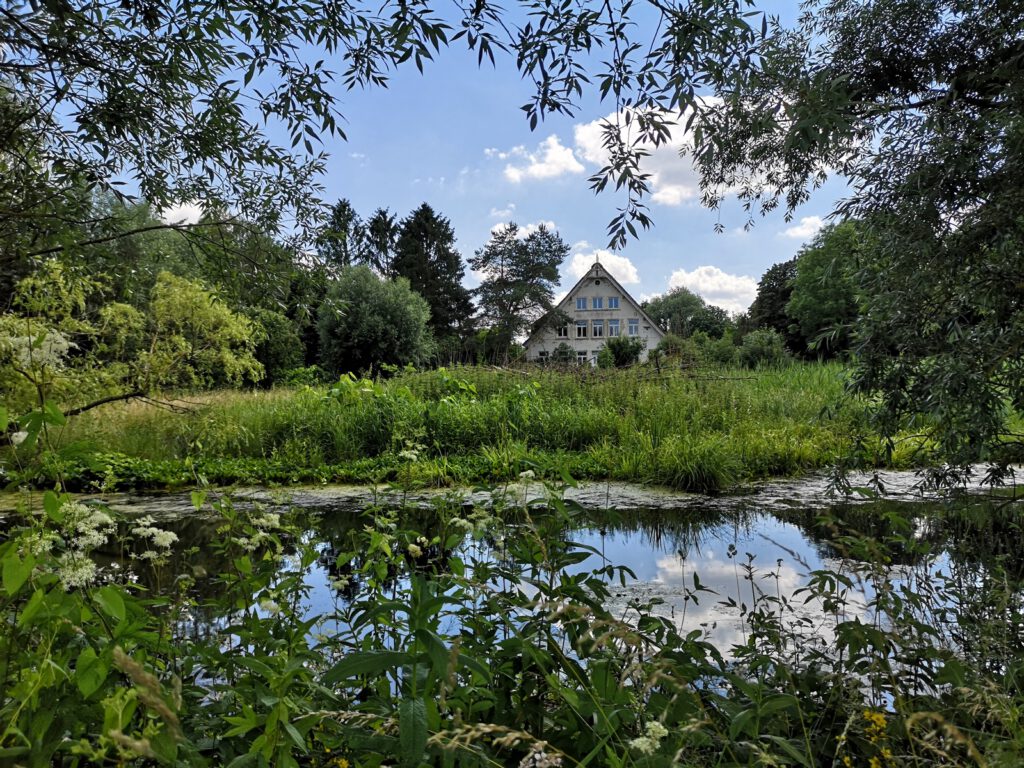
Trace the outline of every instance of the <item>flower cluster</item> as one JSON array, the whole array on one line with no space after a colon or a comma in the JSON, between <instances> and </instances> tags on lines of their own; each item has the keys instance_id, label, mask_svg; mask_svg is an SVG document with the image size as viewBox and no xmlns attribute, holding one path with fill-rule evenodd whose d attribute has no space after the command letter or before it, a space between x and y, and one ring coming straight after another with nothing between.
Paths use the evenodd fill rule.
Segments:
<instances>
[{"instance_id":1,"label":"flower cluster","mask_svg":"<svg viewBox=\"0 0 1024 768\"><path fill-rule=\"evenodd\" d=\"M114 531L115 526L112 518L106 511L77 502L65 502L61 507L63 533L66 540L66 550L58 559L58 575L62 585L65 590L86 586L94 582L97 576L97 566L89 556L92 551L106 543L107 539Z\"/></svg>"},{"instance_id":2,"label":"flower cluster","mask_svg":"<svg viewBox=\"0 0 1024 768\"><path fill-rule=\"evenodd\" d=\"M663 724L657 721L651 721L646 724L644 735L630 740L629 744L630 748L635 750L641 754L648 755L654 754L658 749L661 741L668 735L668 731Z\"/></svg>"},{"instance_id":3,"label":"flower cluster","mask_svg":"<svg viewBox=\"0 0 1024 768\"><path fill-rule=\"evenodd\" d=\"M171 547L178 541L178 537L174 532L155 527L153 518L149 516L144 516L135 521L132 531L137 540L148 540L153 548L136 555L137 559L155 561L166 557Z\"/></svg>"}]
</instances>

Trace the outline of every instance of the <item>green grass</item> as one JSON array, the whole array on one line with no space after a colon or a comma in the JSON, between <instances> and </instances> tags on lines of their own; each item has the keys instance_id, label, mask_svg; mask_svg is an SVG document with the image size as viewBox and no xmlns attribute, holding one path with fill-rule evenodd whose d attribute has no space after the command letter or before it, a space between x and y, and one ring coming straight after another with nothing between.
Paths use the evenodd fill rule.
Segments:
<instances>
[{"instance_id":1,"label":"green grass","mask_svg":"<svg viewBox=\"0 0 1024 768\"><path fill-rule=\"evenodd\" d=\"M515 372L473 367L411 373L365 387L278 389L267 392L222 391L189 398L187 414L135 403L110 406L75 418L60 436L65 450L41 476L59 475L83 485L154 487L188 484L202 478L219 482L380 482L404 476L416 483L434 485L509 479L524 470L566 465L580 478L650 482L690 491L717 492L747 479L794 474L829 465L850 451L854 435L865 432L863 406L855 402L842 403L844 368L835 364L797 364L779 370L722 372L688 377L678 372L658 376L649 371Z\"/></svg>"}]
</instances>

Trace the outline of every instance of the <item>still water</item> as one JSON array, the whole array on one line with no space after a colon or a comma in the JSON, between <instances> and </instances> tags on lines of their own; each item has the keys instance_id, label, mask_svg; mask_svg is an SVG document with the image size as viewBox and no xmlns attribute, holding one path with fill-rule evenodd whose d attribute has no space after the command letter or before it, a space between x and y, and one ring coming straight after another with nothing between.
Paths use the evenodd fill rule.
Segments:
<instances>
[{"instance_id":1,"label":"still water","mask_svg":"<svg viewBox=\"0 0 1024 768\"><path fill-rule=\"evenodd\" d=\"M626 485L598 485L566 490L573 516L558 534L593 551L587 559L571 566L570 571L592 570L609 564L628 568L626 583L613 582L605 606L627 620L638 608L669 619L683 632L697 631L724 652L745 641L753 612L760 611L782 615L813 644L830 645L837 621L858 617L869 623L875 619L872 602L879 589L908 590L930 597L921 619L956 646L964 646L965 620L990 621L1008 606L989 606L985 599L989 579L1010 580L1018 616L1024 580L1024 552L1015 506L976 498L953 503L920 497L909 490L911 478L894 474L884 478L889 494L880 500L829 500L820 479L768 484L737 496L710 498ZM403 493L346 488L313 488L276 492L250 489L233 493L233 504L275 512L298 509L321 558L306 571L307 616L340 616L360 591L357 578L339 578L335 557L349 546L351 532L368 524L367 508L390 509L401 506L397 524L429 534L436 526L437 496L408 497ZM111 497L102 501L126 515L150 515L179 538L170 560L159 569L142 569L137 576L155 591L169 587L182 572L195 578L194 590L203 593L205 576L223 570L209 544L218 534L218 520L191 510L188 495ZM450 554L467 562L494 562L501 537L515 537L526 524L513 513L503 520L500 533L469 530ZM841 607L827 606L804 589L815 575L827 571L849 579L835 588ZM543 494L543 489L536 485L502 488L504 503L510 510ZM493 492L479 492L448 503L478 516L494 502ZM133 568L129 551L103 551L103 565L113 571ZM952 605L941 587L955 579L962 604ZM1007 626L1013 646L1024 646L1024 627ZM338 631L342 627L326 625L320 631ZM543 507L533 507L533 515L544 515Z\"/></svg>"}]
</instances>

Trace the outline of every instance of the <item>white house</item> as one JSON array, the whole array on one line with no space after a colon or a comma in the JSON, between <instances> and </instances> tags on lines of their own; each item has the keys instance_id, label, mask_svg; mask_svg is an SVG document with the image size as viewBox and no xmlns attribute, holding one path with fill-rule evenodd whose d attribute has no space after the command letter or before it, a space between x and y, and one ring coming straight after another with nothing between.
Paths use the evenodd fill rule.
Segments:
<instances>
[{"instance_id":1,"label":"white house","mask_svg":"<svg viewBox=\"0 0 1024 768\"><path fill-rule=\"evenodd\" d=\"M666 334L646 314L632 297L599 262L595 262L546 319L541 321L524 344L527 359L533 361L548 361L557 347L564 342L573 348L578 362L593 364L608 337L623 336L642 339L647 343L640 360L646 360L648 351L656 346ZM556 312L568 319L562 324L550 321Z\"/></svg>"}]
</instances>

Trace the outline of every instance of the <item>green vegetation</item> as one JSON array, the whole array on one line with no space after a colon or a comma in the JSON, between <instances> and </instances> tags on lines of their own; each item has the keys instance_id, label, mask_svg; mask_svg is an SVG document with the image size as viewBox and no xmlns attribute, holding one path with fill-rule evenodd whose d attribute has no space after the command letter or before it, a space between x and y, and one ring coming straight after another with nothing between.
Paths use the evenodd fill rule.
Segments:
<instances>
[{"instance_id":1,"label":"green vegetation","mask_svg":"<svg viewBox=\"0 0 1024 768\"><path fill-rule=\"evenodd\" d=\"M528 468L556 477L562 465L578 476L659 483L687 491L722 492L743 480L796 473L829 465L846 456L855 436L862 435L863 411L851 405L833 412L842 395L842 368L837 365L800 364L774 370L710 372L693 376L667 370L660 376L652 369L518 373L470 367L403 374L386 381L360 380L348 375L331 387L249 392L224 391L189 399L187 414L135 403L117 404L77 417L50 435L57 451L42 464L26 462L26 475L44 483L59 478L75 487L155 487L196 483L200 477L213 482L384 481L396 478L402 455L413 451L419 460L411 470L419 483L438 485L512 479ZM914 460L909 448L891 459L901 463ZM881 458L864 448L870 464Z\"/></svg>"},{"instance_id":2,"label":"green vegetation","mask_svg":"<svg viewBox=\"0 0 1024 768\"><path fill-rule=\"evenodd\" d=\"M200 557L175 555L183 542L150 518L123 521L107 510L47 493L0 546L0 606L7 631L0 636L0 746L4 760L31 768L70 765L458 766L500 765L631 768L635 766L872 766L918 768L1018 765L1024 753L1024 725L1019 706L1020 573L969 553L933 583L910 580L904 564L936 556L928 543L913 535L911 521L890 511L885 539L868 537L834 517L814 521L835 533L829 547L844 566L805 574L796 600L764 587L777 568L731 553L742 600L721 599L720 615L742 628L731 648L715 648L698 629L686 634L652 602L632 601L624 618L607 607L627 572L571 538L578 511L551 488L542 506L484 508L441 499L432 512L374 507L336 527L326 546L306 533L312 521L295 514L192 500L211 530ZM93 560L111 546L139 582L107 578ZM312 605L308 569L326 567L336 601ZM696 574L684 590L686 605L717 599ZM1014 515L989 509L984 516L1017 527Z\"/></svg>"}]
</instances>

